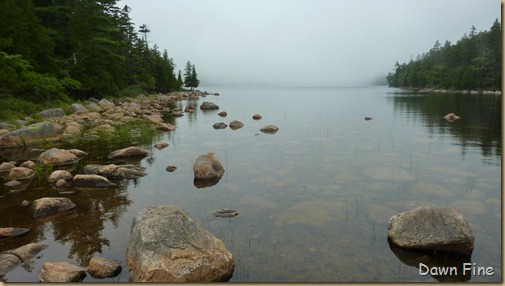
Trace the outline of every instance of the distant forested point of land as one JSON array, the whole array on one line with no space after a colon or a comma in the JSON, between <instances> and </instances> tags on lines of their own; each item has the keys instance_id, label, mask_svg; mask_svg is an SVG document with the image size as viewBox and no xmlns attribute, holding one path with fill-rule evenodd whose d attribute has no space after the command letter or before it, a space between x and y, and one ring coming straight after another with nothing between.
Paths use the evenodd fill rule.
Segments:
<instances>
[{"instance_id":1,"label":"distant forested point of land","mask_svg":"<svg viewBox=\"0 0 505 286\"><path fill-rule=\"evenodd\" d=\"M39 106L45 103L98 97L122 95L136 95L140 93L165 92L180 90L184 84L188 88L198 87L195 67L188 62L183 79L180 69L176 75L174 62L165 49L162 53L158 46L148 41L150 29L146 24L135 27L129 15L131 9L127 6L119 8L116 0L85 1L21 0L1 0L0 8L0 101L4 102L9 97L8 103L14 108Z\"/></svg>"},{"instance_id":2,"label":"distant forested point of land","mask_svg":"<svg viewBox=\"0 0 505 286\"><path fill-rule=\"evenodd\" d=\"M429 52L418 55L415 60L411 59L409 63L395 64L394 72L390 72L387 77L387 81L390 87L413 88L463 89L468 90L501 90L502 46L501 25L497 18L489 30L477 32L475 26L471 27L469 34L465 34L455 45L447 41L442 46L438 40Z\"/></svg>"}]
</instances>

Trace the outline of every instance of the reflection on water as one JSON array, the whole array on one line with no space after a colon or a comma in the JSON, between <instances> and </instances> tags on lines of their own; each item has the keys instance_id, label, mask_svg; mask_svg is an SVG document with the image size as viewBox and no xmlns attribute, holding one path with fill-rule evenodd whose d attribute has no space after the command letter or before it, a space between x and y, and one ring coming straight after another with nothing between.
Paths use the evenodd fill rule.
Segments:
<instances>
[{"instance_id":1,"label":"reflection on water","mask_svg":"<svg viewBox=\"0 0 505 286\"><path fill-rule=\"evenodd\" d=\"M175 107L183 109L188 105L199 106L204 99L220 106L220 111L197 111L179 118L164 117L179 128L174 132L164 133L139 144L151 153L139 163L148 175L139 179L116 181L117 187L103 190L77 190L72 194L60 194L41 179L36 179L24 191L12 192L2 183L0 187L0 226L29 227L31 232L19 237L0 240L0 252L32 242L40 242L50 244L27 269L21 267L6 274L2 280L37 282L37 274L45 261L65 261L86 266L92 255L97 254L123 263L133 216L143 208L154 205L175 204L185 209L223 242L233 255L236 266L231 282L358 282L493 281L501 281L501 133L499 99L493 96L437 95L400 95L385 87L358 87L353 88L225 88L214 90L222 96L176 103ZM442 265L443 257L391 249L387 240L387 223L392 215L424 205L446 205L459 208L469 223L476 239L474 251L469 261L495 268L494 276L436 277L419 275L419 261L428 265ZM77 205L76 209L50 218L32 219L29 207L20 207L22 200L32 201L45 196L67 196ZM197 156L213 151L226 170L222 179L202 188L194 182L192 166ZM90 153L71 173L80 173L83 165L118 163L107 159L108 152L125 147L126 143L107 145L91 142L75 147ZM10 150L0 153L2 161L16 160L20 164L28 155ZM222 121L228 124L233 120L243 121L244 128L215 130L211 125ZM219 218L212 215L213 210L226 209L238 210L239 215L233 218ZM96 280L88 276L84 281L128 282L128 270L123 266L123 272L116 278ZM269 123L280 127L275 135L263 134L258 130ZM442 118L450 111L463 118L450 124ZM161 150L153 147L160 140L171 145ZM167 165L178 167L174 172L166 172ZM258 121L250 118L257 113L264 117ZM226 110L229 116L222 118L216 114ZM464 260L448 258L454 265Z\"/></svg>"}]
</instances>

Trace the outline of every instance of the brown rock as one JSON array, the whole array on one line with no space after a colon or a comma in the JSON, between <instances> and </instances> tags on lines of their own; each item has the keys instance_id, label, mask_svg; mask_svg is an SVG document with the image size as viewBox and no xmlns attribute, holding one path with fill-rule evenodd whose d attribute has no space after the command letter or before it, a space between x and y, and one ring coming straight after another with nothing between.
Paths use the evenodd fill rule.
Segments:
<instances>
[{"instance_id":1,"label":"brown rock","mask_svg":"<svg viewBox=\"0 0 505 286\"><path fill-rule=\"evenodd\" d=\"M59 197L46 197L33 201L32 210L33 217L38 217L47 215L72 209L76 206L74 203L67 198Z\"/></svg>"},{"instance_id":2,"label":"brown rock","mask_svg":"<svg viewBox=\"0 0 505 286\"><path fill-rule=\"evenodd\" d=\"M111 152L108 156L109 159L115 159L129 157L143 157L147 156L148 152L140 147L132 146L133 147L129 147Z\"/></svg>"},{"instance_id":3,"label":"brown rock","mask_svg":"<svg viewBox=\"0 0 505 286\"><path fill-rule=\"evenodd\" d=\"M89 175L77 174L79 175L75 175L72 181L72 185L77 188L106 188L115 186L115 184L111 182L106 178L102 176L93 174Z\"/></svg>"},{"instance_id":4,"label":"brown rock","mask_svg":"<svg viewBox=\"0 0 505 286\"><path fill-rule=\"evenodd\" d=\"M262 116L258 114L255 114L251 117L255 120L259 120L262 119Z\"/></svg>"},{"instance_id":5,"label":"brown rock","mask_svg":"<svg viewBox=\"0 0 505 286\"><path fill-rule=\"evenodd\" d=\"M223 166L215 156L214 153L204 154L199 156L194 163L193 168L195 179L202 180L220 179L224 174L225 171Z\"/></svg>"},{"instance_id":6,"label":"brown rock","mask_svg":"<svg viewBox=\"0 0 505 286\"><path fill-rule=\"evenodd\" d=\"M33 161L29 160L24 162L19 166L34 170L36 165Z\"/></svg>"},{"instance_id":7,"label":"brown rock","mask_svg":"<svg viewBox=\"0 0 505 286\"><path fill-rule=\"evenodd\" d=\"M74 164L78 162L78 157L73 154L69 151L63 149L53 148L43 152L39 157L38 160L42 165L47 165L58 166L69 165Z\"/></svg>"},{"instance_id":8,"label":"brown rock","mask_svg":"<svg viewBox=\"0 0 505 286\"><path fill-rule=\"evenodd\" d=\"M227 112L225 111L223 111L217 114L222 117L226 117L227 116Z\"/></svg>"},{"instance_id":9,"label":"brown rock","mask_svg":"<svg viewBox=\"0 0 505 286\"><path fill-rule=\"evenodd\" d=\"M239 129L243 127L244 125L243 123L237 120L233 120L235 121L230 122L229 127L233 130Z\"/></svg>"},{"instance_id":10,"label":"brown rock","mask_svg":"<svg viewBox=\"0 0 505 286\"><path fill-rule=\"evenodd\" d=\"M71 173L67 171L63 170L56 170L49 176L48 181L50 183L55 183L58 181L62 179L65 180L72 180L73 177Z\"/></svg>"},{"instance_id":11,"label":"brown rock","mask_svg":"<svg viewBox=\"0 0 505 286\"><path fill-rule=\"evenodd\" d=\"M35 174L35 172L34 170L23 167L15 167L9 170L9 179L12 180L28 180L34 178Z\"/></svg>"},{"instance_id":12,"label":"brown rock","mask_svg":"<svg viewBox=\"0 0 505 286\"><path fill-rule=\"evenodd\" d=\"M57 262L53 263L49 262L45 262L39 272L39 282L78 282L83 280L86 276L86 269L81 267L70 264L66 262Z\"/></svg>"},{"instance_id":13,"label":"brown rock","mask_svg":"<svg viewBox=\"0 0 505 286\"><path fill-rule=\"evenodd\" d=\"M116 262L108 260L104 258L96 256L93 256L90 261L87 270L90 275L94 278L100 279L117 276L122 271L122 267Z\"/></svg>"}]
</instances>

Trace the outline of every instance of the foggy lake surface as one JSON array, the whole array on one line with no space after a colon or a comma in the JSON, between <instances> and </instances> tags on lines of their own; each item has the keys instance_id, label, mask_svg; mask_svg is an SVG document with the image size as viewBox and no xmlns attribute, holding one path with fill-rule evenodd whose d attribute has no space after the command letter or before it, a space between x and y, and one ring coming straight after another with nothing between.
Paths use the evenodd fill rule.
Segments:
<instances>
[{"instance_id":1,"label":"foggy lake surface","mask_svg":"<svg viewBox=\"0 0 505 286\"><path fill-rule=\"evenodd\" d=\"M165 204L174 204L186 210L227 246L236 264L231 282L405 282L446 281L501 282L501 97L485 95L423 95L380 86L366 87L313 88L201 88L221 95L175 103L179 107L211 100L221 108L217 111L200 111L169 120L178 126L175 132L163 133L140 145L151 153L140 162L148 175L139 179L119 181L116 188L94 191L88 190L66 195L78 206L75 212L33 220L30 210L19 206L20 201L59 195L43 181L36 181L26 190L12 194L2 183L0 189L0 226L28 227L32 230L24 236L0 240L0 252L32 242L50 244L32 262L6 274L2 279L8 282L36 282L43 262L66 262L86 266L93 254L120 261L123 267L121 274L114 278L98 280L87 276L84 282L128 282L128 271L125 264L125 254L133 216L144 207ZM469 223L475 237L475 247L471 258L410 253L390 247L387 238L388 219L395 214L426 205L458 207ZM419 276L418 263L441 260L456 264L471 262L494 269L494 276L452 277ZM206 188L194 187L192 166L198 156L212 151L225 168L225 175L216 185ZM90 153L71 174L81 173L82 165L97 163L108 164L107 153L128 145L104 146L89 143L74 147ZM211 126L219 121L228 124L233 120L243 121L244 128L216 130ZM224 208L236 210L240 213L236 218L216 218L210 212ZM276 124L280 129L275 135L265 134L258 130L268 124ZM451 124L442 118L451 111L462 117ZM153 147L159 141L165 141L171 145L161 151ZM169 165L176 165L177 171L170 173L164 169ZM229 115L223 119L216 114L225 110ZM251 119L257 113L264 117L260 120Z\"/></svg>"}]
</instances>

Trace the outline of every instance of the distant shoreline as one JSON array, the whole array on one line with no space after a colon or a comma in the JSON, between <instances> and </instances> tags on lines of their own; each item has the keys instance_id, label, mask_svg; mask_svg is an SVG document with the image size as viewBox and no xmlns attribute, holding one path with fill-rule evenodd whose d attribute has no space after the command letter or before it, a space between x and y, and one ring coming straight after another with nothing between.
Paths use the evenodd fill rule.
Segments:
<instances>
[{"instance_id":1,"label":"distant shoreline","mask_svg":"<svg viewBox=\"0 0 505 286\"><path fill-rule=\"evenodd\" d=\"M458 94L487 95L501 95L501 91L496 91L482 90L476 91L478 90L456 90L448 89L450 90L445 89L423 88L400 88L406 90L407 90L411 92L423 93L434 94Z\"/></svg>"}]
</instances>

